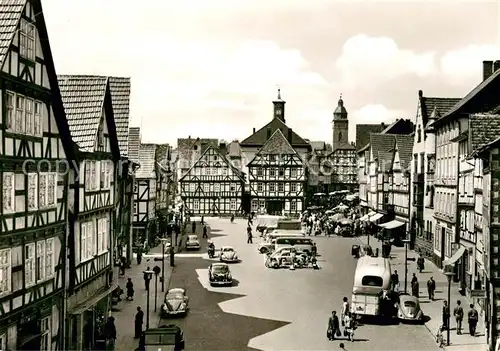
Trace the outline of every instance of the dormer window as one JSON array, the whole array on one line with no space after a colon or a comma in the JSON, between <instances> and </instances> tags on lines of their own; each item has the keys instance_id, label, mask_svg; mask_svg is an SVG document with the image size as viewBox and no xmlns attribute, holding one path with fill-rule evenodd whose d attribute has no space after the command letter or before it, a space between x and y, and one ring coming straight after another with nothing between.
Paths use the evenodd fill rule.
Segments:
<instances>
[{"instance_id":1,"label":"dormer window","mask_svg":"<svg viewBox=\"0 0 500 351\"><path fill-rule=\"evenodd\" d=\"M19 41L19 50L20 56L27 59L31 61L35 61L35 28L34 24L29 22L22 18L20 22Z\"/></svg>"}]
</instances>

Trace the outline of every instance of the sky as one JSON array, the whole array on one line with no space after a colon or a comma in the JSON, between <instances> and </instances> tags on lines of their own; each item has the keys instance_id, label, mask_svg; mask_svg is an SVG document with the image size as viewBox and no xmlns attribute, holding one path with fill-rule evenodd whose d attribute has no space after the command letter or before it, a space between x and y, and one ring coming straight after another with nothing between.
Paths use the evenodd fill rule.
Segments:
<instances>
[{"instance_id":1,"label":"sky","mask_svg":"<svg viewBox=\"0 0 500 351\"><path fill-rule=\"evenodd\" d=\"M419 89L426 96L462 98L482 80L482 61L500 59L500 2L444 0L438 1L418 1L244 0L104 0L41 0L57 73L107 75L131 77L131 126L140 126L143 142L176 143L177 138L208 137L240 141L252 134L252 128L261 128L272 119L272 100L276 98L278 85L286 105L286 123L303 138L331 142L333 112L341 93L349 115L349 140L355 140L355 124L389 122L397 118L415 119Z\"/></svg>"}]
</instances>

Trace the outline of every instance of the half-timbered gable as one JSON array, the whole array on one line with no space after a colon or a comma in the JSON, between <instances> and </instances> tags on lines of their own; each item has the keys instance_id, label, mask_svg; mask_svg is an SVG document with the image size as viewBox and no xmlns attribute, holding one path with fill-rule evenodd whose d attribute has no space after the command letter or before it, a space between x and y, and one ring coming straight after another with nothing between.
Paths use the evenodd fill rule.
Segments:
<instances>
[{"instance_id":1,"label":"half-timbered gable","mask_svg":"<svg viewBox=\"0 0 500 351\"><path fill-rule=\"evenodd\" d=\"M151 220L155 219L157 189L156 184L157 176L156 167L157 167L155 158L156 148L156 144L140 144L138 157L139 167L135 175L136 180L134 186L134 219L133 224L134 240L142 242L148 238L148 226Z\"/></svg>"},{"instance_id":2,"label":"half-timbered gable","mask_svg":"<svg viewBox=\"0 0 500 351\"><path fill-rule=\"evenodd\" d=\"M265 212L271 214L285 214L294 216L299 214L303 211L304 195L304 187L306 179L304 162L285 137L280 129L276 130L248 164L251 200L251 207L253 212Z\"/></svg>"},{"instance_id":3,"label":"half-timbered gable","mask_svg":"<svg viewBox=\"0 0 500 351\"><path fill-rule=\"evenodd\" d=\"M170 167L171 155L171 149L170 145L166 144L156 145L155 159L156 159L157 192L156 199L156 212L166 212L168 208L169 204L169 193L172 174Z\"/></svg>"},{"instance_id":4,"label":"half-timbered gable","mask_svg":"<svg viewBox=\"0 0 500 351\"><path fill-rule=\"evenodd\" d=\"M69 293L67 304L68 311L71 315L69 330L79 330L84 323L86 310L106 315L109 310L109 294L112 288L109 281L109 276L112 272L114 243L113 231L115 214L114 189L114 165L118 163L120 157L108 77L92 76L63 75L58 77L62 98L68 121L72 138L78 147L77 160L78 168L70 181L70 195L74 200L69 227L70 233L69 252L69 275L68 279ZM82 345L94 341L92 337L89 341L78 338L69 340L69 349L82 349Z\"/></svg>"},{"instance_id":5,"label":"half-timbered gable","mask_svg":"<svg viewBox=\"0 0 500 351\"><path fill-rule=\"evenodd\" d=\"M133 200L134 169L138 164L134 163L128 156L128 146L130 105L131 79L127 77L109 77L109 84L119 149L120 153L120 161L115 168L116 175L115 179L114 196L116 218L114 228L116 238L117 252L121 253L125 250L128 262L132 257L132 222Z\"/></svg>"},{"instance_id":6,"label":"half-timbered gable","mask_svg":"<svg viewBox=\"0 0 500 351\"><path fill-rule=\"evenodd\" d=\"M200 157L179 181L181 192L181 196L184 200L185 205L191 214L200 215L228 215L242 212L241 203L244 187L244 180L241 175L240 171L235 168L213 145L210 145Z\"/></svg>"},{"instance_id":7,"label":"half-timbered gable","mask_svg":"<svg viewBox=\"0 0 500 351\"><path fill-rule=\"evenodd\" d=\"M59 325L62 318L63 266L67 201L67 171L73 157L73 152L58 86L42 9L39 0L9 0L0 2L0 100L1 106L0 131L0 181L2 192L0 199L0 337L2 349L58 349L61 336Z\"/></svg>"}]
</instances>

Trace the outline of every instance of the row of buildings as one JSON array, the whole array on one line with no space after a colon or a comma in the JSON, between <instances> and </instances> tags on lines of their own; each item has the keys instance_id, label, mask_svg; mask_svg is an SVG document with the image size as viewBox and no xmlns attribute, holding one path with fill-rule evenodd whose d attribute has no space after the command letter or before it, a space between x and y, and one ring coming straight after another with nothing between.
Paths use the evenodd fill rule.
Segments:
<instances>
[{"instance_id":1,"label":"row of buildings","mask_svg":"<svg viewBox=\"0 0 500 351\"><path fill-rule=\"evenodd\" d=\"M111 293L116 289L118 273L114 267L124 253L130 260L132 247L132 227L145 231L157 210L167 208L168 168L155 158L162 147L141 144L137 139L129 140L129 117L130 79L122 77L67 75L57 75L40 0L10 0L0 2L0 100L2 106L0 124L0 180L2 192L0 214L0 349L23 350L92 349L103 332L104 323L111 308Z\"/></svg>"},{"instance_id":2,"label":"row of buildings","mask_svg":"<svg viewBox=\"0 0 500 351\"><path fill-rule=\"evenodd\" d=\"M477 299L484 311L487 324L487 334L490 345L495 345L500 327L500 311L497 306L500 290L500 267L498 258L499 246L498 236L500 225L499 209L500 159L500 101L498 94L500 83L500 61L483 61L483 80L463 98L437 97L428 97L419 91L416 103L417 107L415 125L410 129L400 130L388 129L370 133L370 142L359 151L359 175L361 204L365 206L366 219L388 229L398 231L404 237L409 239L412 246L437 265L455 273L454 280L459 283L464 294Z\"/></svg>"},{"instance_id":3,"label":"row of buildings","mask_svg":"<svg viewBox=\"0 0 500 351\"><path fill-rule=\"evenodd\" d=\"M254 128L252 134L240 142L234 141L230 143L220 142L216 139L178 139L176 166L180 194L188 210L194 214L203 214L226 215L250 212L298 216L305 208L313 193L327 193L337 190L354 190L357 186L357 167L355 146L348 142L348 114L341 97L333 114L332 131L333 136L331 145L324 142L312 142L300 136L285 123L285 103L278 89L278 97L273 103L273 113L271 121L258 130Z\"/></svg>"}]
</instances>

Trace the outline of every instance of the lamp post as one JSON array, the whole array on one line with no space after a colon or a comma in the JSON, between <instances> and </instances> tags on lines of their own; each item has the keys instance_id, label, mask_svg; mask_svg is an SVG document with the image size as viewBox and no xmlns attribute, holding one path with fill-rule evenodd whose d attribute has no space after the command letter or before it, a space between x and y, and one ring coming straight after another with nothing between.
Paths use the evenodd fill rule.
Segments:
<instances>
[{"instance_id":1,"label":"lamp post","mask_svg":"<svg viewBox=\"0 0 500 351\"><path fill-rule=\"evenodd\" d=\"M445 272L448 282L448 294L447 301L448 309L450 310L451 290L451 283L452 279L455 274L453 272L447 271L449 272ZM450 346L450 314L448 314L447 319L447 346Z\"/></svg>"},{"instance_id":2,"label":"lamp post","mask_svg":"<svg viewBox=\"0 0 500 351\"><path fill-rule=\"evenodd\" d=\"M158 288L157 290L158 281L158 277L161 271L160 267L159 266L155 266L153 269L153 271L155 275L155 299L154 310L156 313L157 309L157 296Z\"/></svg>"},{"instance_id":3,"label":"lamp post","mask_svg":"<svg viewBox=\"0 0 500 351\"><path fill-rule=\"evenodd\" d=\"M407 254L408 252L408 245L410 241L408 238L402 240L405 246L405 263L404 282L404 292L407 293L407 289L408 263L407 264L408 260Z\"/></svg>"},{"instance_id":4,"label":"lamp post","mask_svg":"<svg viewBox=\"0 0 500 351\"><path fill-rule=\"evenodd\" d=\"M146 330L150 329L149 328L149 323L150 305L150 290L148 285L147 295L147 299L146 318ZM151 270L147 270L143 271L144 275L150 280L155 272Z\"/></svg>"},{"instance_id":5,"label":"lamp post","mask_svg":"<svg viewBox=\"0 0 500 351\"><path fill-rule=\"evenodd\" d=\"M165 283L165 248L167 241L168 243L168 238L161 238L162 244L162 266L161 271L162 275L161 280L161 284L162 292L164 292L165 285L164 281Z\"/></svg>"}]
</instances>

